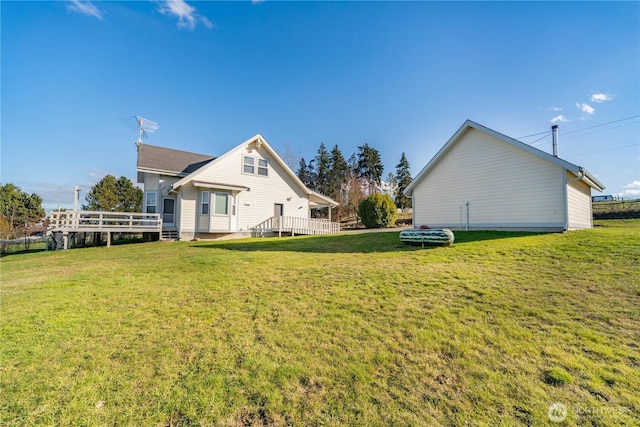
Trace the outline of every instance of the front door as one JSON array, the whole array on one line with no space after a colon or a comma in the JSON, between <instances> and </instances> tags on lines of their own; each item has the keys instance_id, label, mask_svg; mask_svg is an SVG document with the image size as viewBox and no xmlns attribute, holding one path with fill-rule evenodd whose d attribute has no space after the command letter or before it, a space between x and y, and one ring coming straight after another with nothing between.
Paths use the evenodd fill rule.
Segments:
<instances>
[{"instance_id":1,"label":"front door","mask_svg":"<svg viewBox=\"0 0 640 427\"><path fill-rule=\"evenodd\" d=\"M274 206L274 217L278 218L282 216L283 216L283 211L284 205L280 203L275 203Z\"/></svg>"},{"instance_id":2,"label":"front door","mask_svg":"<svg viewBox=\"0 0 640 427\"><path fill-rule=\"evenodd\" d=\"M174 216L175 218L175 199L169 198L165 198L163 201L163 207L162 216L163 224L173 226L175 221Z\"/></svg>"}]
</instances>

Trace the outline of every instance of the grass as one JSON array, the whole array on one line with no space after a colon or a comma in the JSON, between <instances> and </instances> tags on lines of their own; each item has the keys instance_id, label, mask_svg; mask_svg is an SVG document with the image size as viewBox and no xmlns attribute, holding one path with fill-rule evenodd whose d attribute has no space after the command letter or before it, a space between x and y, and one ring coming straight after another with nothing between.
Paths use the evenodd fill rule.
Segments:
<instances>
[{"instance_id":1,"label":"grass","mask_svg":"<svg viewBox=\"0 0 640 427\"><path fill-rule=\"evenodd\" d=\"M632 426L640 424L640 220L604 221L597 228L563 234L542 234L498 232L457 232L453 247L424 249L400 245L397 232L211 242L153 243L15 255L2 258L0 421L1 426L59 425L178 426L240 425L361 426L468 425L486 426L549 425L548 408L557 401L569 408L564 425Z\"/></svg>"},{"instance_id":2,"label":"grass","mask_svg":"<svg viewBox=\"0 0 640 427\"><path fill-rule=\"evenodd\" d=\"M23 242L19 243L0 243L0 257L7 255L14 254L43 251L45 250L45 241L41 242L29 242L27 245Z\"/></svg>"},{"instance_id":3,"label":"grass","mask_svg":"<svg viewBox=\"0 0 640 427\"><path fill-rule=\"evenodd\" d=\"M567 372L563 369L555 367L557 368L552 368L545 371L545 381L549 384L558 385L562 385L569 384L573 382L573 377Z\"/></svg>"}]
</instances>

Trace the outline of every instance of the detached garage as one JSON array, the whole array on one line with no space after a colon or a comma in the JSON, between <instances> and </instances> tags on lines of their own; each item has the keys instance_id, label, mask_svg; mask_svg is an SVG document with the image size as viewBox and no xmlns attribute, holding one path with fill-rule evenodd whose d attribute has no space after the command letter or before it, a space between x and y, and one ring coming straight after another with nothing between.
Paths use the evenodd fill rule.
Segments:
<instances>
[{"instance_id":1,"label":"detached garage","mask_svg":"<svg viewBox=\"0 0 640 427\"><path fill-rule=\"evenodd\" d=\"M412 198L413 224L417 226L425 224L437 228L480 230L563 231L592 227L591 190L602 191L605 187L585 169L471 121L467 120L420 172L407 188L404 194Z\"/></svg>"}]
</instances>

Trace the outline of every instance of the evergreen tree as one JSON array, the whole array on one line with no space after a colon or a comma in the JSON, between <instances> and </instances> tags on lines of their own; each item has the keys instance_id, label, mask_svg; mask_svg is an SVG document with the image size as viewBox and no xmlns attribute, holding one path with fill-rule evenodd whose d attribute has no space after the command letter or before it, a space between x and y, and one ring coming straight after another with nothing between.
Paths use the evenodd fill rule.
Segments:
<instances>
[{"instance_id":1,"label":"evergreen tree","mask_svg":"<svg viewBox=\"0 0 640 427\"><path fill-rule=\"evenodd\" d=\"M331 161L329 153L326 148L325 144L321 143L314 161L315 161L315 171L314 175L315 181L315 191L325 195L327 195L329 184L328 184Z\"/></svg>"},{"instance_id":2,"label":"evergreen tree","mask_svg":"<svg viewBox=\"0 0 640 427\"><path fill-rule=\"evenodd\" d=\"M298 169L296 173L298 177L303 183L307 188L313 189L313 173L312 166L313 160L308 166L304 158L301 158Z\"/></svg>"},{"instance_id":3,"label":"evergreen tree","mask_svg":"<svg viewBox=\"0 0 640 427\"><path fill-rule=\"evenodd\" d=\"M364 194L361 182L361 178L358 177L358 162L356 154L352 154L347 163L348 167L345 185L345 216L351 217L355 219L358 217L358 209L359 205L364 198Z\"/></svg>"},{"instance_id":4,"label":"evergreen tree","mask_svg":"<svg viewBox=\"0 0 640 427\"><path fill-rule=\"evenodd\" d=\"M359 151L357 159L357 163L358 177L364 179L368 185L367 194L375 192L376 187L380 185L383 171L384 168L382 164L379 152L366 143L362 146L358 146Z\"/></svg>"},{"instance_id":5,"label":"evergreen tree","mask_svg":"<svg viewBox=\"0 0 640 427\"><path fill-rule=\"evenodd\" d=\"M24 192L18 187L10 183L0 186L0 230L3 238L14 238L23 235L25 231L29 226L38 222L45 216L45 212L42 206L43 199L38 195L34 193L30 195Z\"/></svg>"},{"instance_id":6,"label":"evergreen tree","mask_svg":"<svg viewBox=\"0 0 640 427\"><path fill-rule=\"evenodd\" d=\"M116 180L116 189L118 196L118 203L117 210L124 212L141 212L142 210L143 191L138 187L134 186L131 180L123 176L122 176Z\"/></svg>"},{"instance_id":7,"label":"evergreen tree","mask_svg":"<svg viewBox=\"0 0 640 427\"><path fill-rule=\"evenodd\" d=\"M330 169L328 175L328 190L327 195L337 201L341 198L342 188L346 180L349 168L345 159L342 153L337 145L335 145L330 154Z\"/></svg>"},{"instance_id":8,"label":"evergreen tree","mask_svg":"<svg viewBox=\"0 0 640 427\"><path fill-rule=\"evenodd\" d=\"M410 165L403 151L399 164L396 166L395 185L396 183L395 198L395 202L397 206L403 210L411 206L411 199L404 194L405 190L411 182L411 178Z\"/></svg>"},{"instance_id":9,"label":"evergreen tree","mask_svg":"<svg viewBox=\"0 0 640 427\"><path fill-rule=\"evenodd\" d=\"M337 144L335 145L330 154L330 169L328 175L328 182L327 195L339 203L339 206L335 208L336 212L337 213L333 216L340 220L342 214L342 206L344 203L345 186L349 170L347 163Z\"/></svg>"},{"instance_id":10,"label":"evergreen tree","mask_svg":"<svg viewBox=\"0 0 640 427\"><path fill-rule=\"evenodd\" d=\"M141 212L142 206L143 191L139 188L134 186L130 179L125 177L121 177L117 179L111 175L107 175L100 181L94 185L85 197L87 204L82 206L83 210L100 211L129 212Z\"/></svg>"}]
</instances>

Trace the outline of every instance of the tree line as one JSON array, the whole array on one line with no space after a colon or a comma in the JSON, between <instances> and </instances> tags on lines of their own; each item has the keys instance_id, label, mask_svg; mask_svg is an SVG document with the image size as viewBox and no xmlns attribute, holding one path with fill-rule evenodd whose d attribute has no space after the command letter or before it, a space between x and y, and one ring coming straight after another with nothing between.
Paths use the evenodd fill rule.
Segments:
<instances>
[{"instance_id":1,"label":"tree line","mask_svg":"<svg viewBox=\"0 0 640 427\"><path fill-rule=\"evenodd\" d=\"M347 161L337 144L329 151L324 143L321 143L314 158L307 162L304 157L300 160L296 173L302 182L310 189L331 198L340 204L332 210L332 218L339 220L356 217L359 204L366 198L373 194L382 192L382 177L384 169L379 151L366 143L357 147L358 151L350 156ZM400 161L396 166L395 174L389 173L387 181L390 186L395 203L400 208L405 209L411 206L411 202L403 193L411 180L410 165L403 151Z\"/></svg>"}]
</instances>

